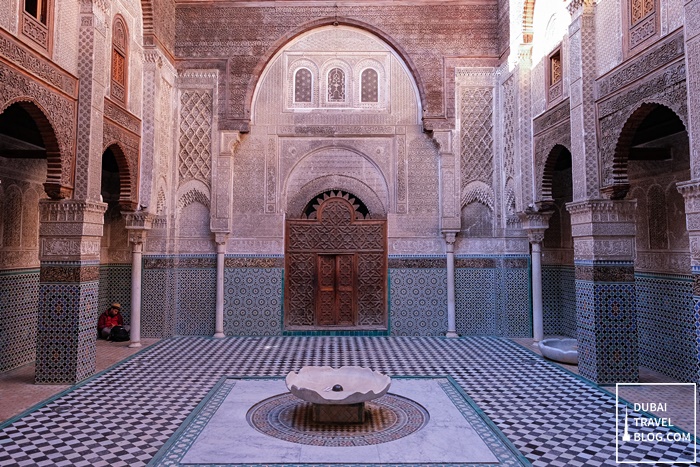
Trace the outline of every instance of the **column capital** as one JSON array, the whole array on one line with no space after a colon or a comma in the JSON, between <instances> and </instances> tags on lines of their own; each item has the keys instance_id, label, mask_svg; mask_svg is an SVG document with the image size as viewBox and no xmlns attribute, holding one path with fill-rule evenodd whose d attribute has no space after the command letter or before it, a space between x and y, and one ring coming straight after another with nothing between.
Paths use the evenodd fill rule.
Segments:
<instances>
[{"instance_id":1,"label":"column capital","mask_svg":"<svg viewBox=\"0 0 700 467\"><path fill-rule=\"evenodd\" d=\"M220 131L220 143L221 155L233 155L237 146L241 140L239 131L227 131Z\"/></svg>"},{"instance_id":2,"label":"column capital","mask_svg":"<svg viewBox=\"0 0 700 467\"><path fill-rule=\"evenodd\" d=\"M458 233L457 231L447 231L443 230L442 234L443 234L446 243L451 245L455 245L454 244L456 240L456 237Z\"/></svg>"},{"instance_id":3,"label":"column capital","mask_svg":"<svg viewBox=\"0 0 700 467\"><path fill-rule=\"evenodd\" d=\"M40 248L39 255L41 261L70 261L99 260L100 254L100 242L103 232L104 213L107 207L105 203L83 200L54 200L44 199L39 201L40 230Z\"/></svg>"},{"instance_id":4,"label":"column capital","mask_svg":"<svg viewBox=\"0 0 700 467\"><path fill-rule=\"evenodd\" d=\"M549 221L554 211L526 211L518 213L518 216L521 221L523 230L527 231L529 242L534 245L542 243L546 229L549 227Z\"/></svg>"},{"instance_id":5,"label":"column capital","mask_svg":"<svg viewBox=\"0 0 700 467\"><path fill-rule=\"evenodd\" d=\"M572 226L584 224L630 224L633 228L635 224L636 200L618 200L601 199L597 200L588 200L566 204L566 208L570 214ZM628 234L635 235L635 229L634 228ZM576 237L581 235L572 234ZM597 232L600 233L608 233L606 232Z\"/></svg>"},{"instance_id":6,"label":"column capital","mask_svg":"<svg viewBox=\"0 0 700 467\"><path fill-rule=\"evenodd\" d=\"M635 246L636 224L635 218L636 200L587 200L566 204L567 209L571 215L572 233L574 240L574 255L575 261L617 261L630 262L635 256Z\"/></svg>"},{"instance_id":7,"label":"column capital","mask_svg":"<svg viewBox=\"0 0 700 467\"><path fill-rule=\"evenodd\" d=\"M136 211L134 212L129 212L124 214L125 219L126 223L125 228L129 230L151 230L154 216L146 211Z\"/></svg>"},{"instance_id":8,"label":"column capital","mask_svg":"<svg viewBox=\"0 0 700 467\"><path fill-rule=\"evenodd\" d=\"M214 240L217 246L217 251L220 252L225 252L225 249L228 238L229 232L214 232Z\"/></svg>"}]
</instances>

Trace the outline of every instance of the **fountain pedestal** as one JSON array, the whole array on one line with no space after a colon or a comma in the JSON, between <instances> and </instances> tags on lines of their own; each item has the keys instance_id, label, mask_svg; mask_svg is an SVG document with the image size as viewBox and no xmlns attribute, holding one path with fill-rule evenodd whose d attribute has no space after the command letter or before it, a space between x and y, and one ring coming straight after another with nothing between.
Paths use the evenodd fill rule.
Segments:
<instances>
[{"instance_id":1,"label":"fountain pedestal","mask_svg":"<svg viewBox=\"0 0 700 467\"><path fill-rule=\"evenodd\" d=\"M305 366L298 373L290 372L286 378L286 384L291 393L303 400L313 404L313 421L321 423L363 423L365 419L365 402L381 397L388 391L392 380L387 376L367 368L355 366L347 366L336 369L326 366Z\"/></svg>"}]
</instances>

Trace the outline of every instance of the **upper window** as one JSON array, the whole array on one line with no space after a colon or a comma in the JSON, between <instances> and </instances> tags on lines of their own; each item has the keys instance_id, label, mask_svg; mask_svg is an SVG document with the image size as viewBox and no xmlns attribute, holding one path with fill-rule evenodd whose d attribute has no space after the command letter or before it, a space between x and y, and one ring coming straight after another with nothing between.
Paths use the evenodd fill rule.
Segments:
<instances>
[{"instance_id":1,"label":"upper window","mask_svg":"<svg viewBox=\"0 0 700 467\"><path fill-rule=\"evenodd\" d=\"M294 102L301 103L312 103L312 75L311 71L305 68L301 68L295 73L294 84Z\"/></svg>"},{"instance_id":2,"label":"upper window","mask_svg":"<svg viewBox=\"0 0 700 467\"><path fill-rule=\"evenodd\" d=\"M332 68L328 74L328 102L345 102L345 74L343 70L339 68Z\"/></svg>"},{"instance_id":3,"label":"upper window","mask_svg":"<svg viewBox=\"0 0 700 467\"><path fill-rule=\"evenodd\" d=\"M377 71L371 68L368 68L363 71L361 75L361 102L378 102L378 75Z\"/></svg>"},{"instance_id":4,"label":"upper window","mask_svg":"<svg viewBox=\"0 0 700 467\"><path fill-rule=\"evenodd\" d=\"M563 80L561 48L558 48L548 56L548 75L547 79L548 83L548 98L550 102L561 97L563 92Z\"/></svg>"},{"instance_id":5,"label":"upper window","mask_svg":"<svg viewBox=\"0 0 700 467\"><path fill-rule=\"evenodd\" d=\"M627 27L627 52L635 53L638 50L644 50L648 44L658 36L659 28L658 0L630 0L622 3L628 8L624 16Z\"/></svg>"},{"instance_id":6,"label":"upper window","mask_svg":"<svg viewBox=\"0 0 700 467\"><path fill-rule=\"evenodd\" d=\"M30 39L44 50L49 51L51 42L51 32L52 22L51 18L52 8L52 0L24 0L23 5L24 5L21 24L22 35Z\"/></svg>"},{"instance_id":7,"label":"upper window","mask_svg":"<svg viewBox=\"0 0 700 467\"><path fill-rule=\"evenodd\" d=\"M111 98L115 101L126 105L128 67L128 30L122 16L117 16L114 21L112 39L112 53L111 76Z\"/></svg>"}]
</instances>

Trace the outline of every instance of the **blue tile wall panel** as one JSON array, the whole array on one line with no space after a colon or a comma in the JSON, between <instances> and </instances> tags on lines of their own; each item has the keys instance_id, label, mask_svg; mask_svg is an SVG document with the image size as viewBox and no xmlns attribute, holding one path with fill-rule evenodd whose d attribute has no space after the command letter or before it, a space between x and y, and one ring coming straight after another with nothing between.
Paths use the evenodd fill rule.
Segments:
<instances>
[{"instance_id":1,"label":"blue tile wall panel","mask_svg":"<svg viewBox=\"0 0 700 467\"><path fill-rule=\"evenodd\" d=\"M142 274L142 316L141 331L142 337L162 338L173 336L175 332L175 306L174 302L175 292L175 274L173 268L156 268L152 269L143 269Z\"/></svg>"},{"instance_id":2,"label":"blue tile wall panel","mask_svg":"<svg viewBox=\"0 0 700 467\"><path fill-rule=\"evenodd\" d=\"M635 274L638 317L638 331L640 364L683 382L696 382L697 374L697 351L695 321L693 310L692 285L692 276Z\"/></svg>"},{"instance_id":3,"label":"blue tile wall panel","mask_svg":"<svg viewBox=\"0 0 700 467\"><path fill-rule=\"evenodd\" d=\"M283 268L226 268L224 275L224 331L225 335L246 336L261 336L282 335Z\"/></svg>"},{"instance_id":4,"label":"blue tile wall panel","mask_svg":"<svg viewBox=\"0 0 700 467\"><path fill-rule=\"evenodd\" d=\"M398 268L389 270L390 284L390 297L389 314L391 335L400 336L435 336L444 335L447 329L447 273L445 268Z\"/></svg>"},{"instance_id":5,"label":"blue tile wall panel","mask_svg":"<svg viewBox=\"0 0 700 467\"><path fill-rule=\"evenodd\" d=\"M215 331L216 268L178 268L174 271L177 290L176 303L176 335L213 335Z\"/></svg>"},{"instance_id":6,"label":"blue tile wall panel","mask_svg":"<svg viewBox=\"0 0 700 467\"><path fill-rule=\"evenodd\" d=\"M35 360L36 352L36 340L38 313L39 283L39 269L10 271L0 273L0 372L7 371Z\"/></svg>"},{"instance_id":7,"label":"blue tile wall panel","mask_svg":"<svg viewBox=\"0 0 700 467\"><path fill-rule=\"evenodd\" d=\"M122 304L121 312L124 318L125 323L129 324L131 315L131 264L106 264L100 266L99 304L98 307L100 313L106 310L111 303L116 302Z\"/></svg>"},{"instance_id":8,"label":"blue tile wall panel","mask_svg":"<svg viewBox=\"0 0 700 467\"><path fill-rule=\"evenodd\" d=\"M576 313L575 270L572 266L551 265L542 267L542 287L544 335L560 335L575 338L577 330Z\"/></svg>"}]
</instances>

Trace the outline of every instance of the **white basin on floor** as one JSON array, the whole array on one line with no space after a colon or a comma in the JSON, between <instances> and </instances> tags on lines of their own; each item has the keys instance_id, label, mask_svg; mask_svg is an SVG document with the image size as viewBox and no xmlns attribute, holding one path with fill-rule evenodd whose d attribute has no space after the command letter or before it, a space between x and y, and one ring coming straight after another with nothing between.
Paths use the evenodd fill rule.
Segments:
<instances>
[{"instance_id":1,"label":"white basin on floor","mask_svg":"<svg viewBox=\"0 0 700 467\"><path fill-rule=\"evenodd\" d=\"M558 362L576 365L578 364L578 359L577 340L572 338L547 338L539 342L538 345L544 357Z\"/></svg>"},{"instance_id":2,"label":"white basin on floor","mask_svg":"<svg viewBox=\"0 0 700 467\"><path fill-rule=\"evenodd\" d=\"M297 373L291 370L286 378L286 384L291 393L303 400L316 404L325 405L342 405L362 403L381 397L388 391L391 383L390 377L370 369L357 366L346 366L336 369L326 366L305 366Z\"/></svg>"}]
</instances>

